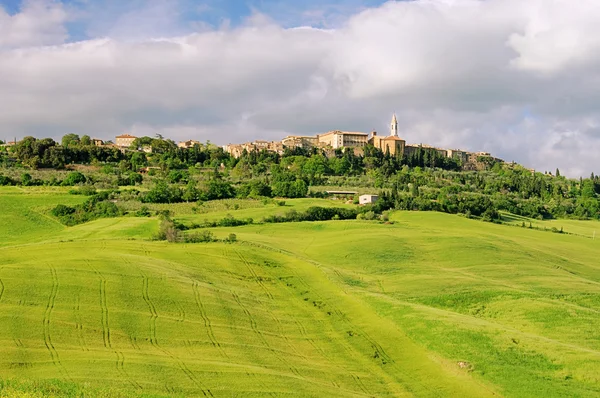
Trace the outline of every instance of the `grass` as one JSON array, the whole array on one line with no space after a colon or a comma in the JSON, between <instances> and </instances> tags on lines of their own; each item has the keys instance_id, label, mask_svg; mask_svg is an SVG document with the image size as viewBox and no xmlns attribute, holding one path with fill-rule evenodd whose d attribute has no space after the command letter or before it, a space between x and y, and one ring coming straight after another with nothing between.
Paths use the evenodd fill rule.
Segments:
<instances>
[{"instance_id":1,"label":"grass","mask_svg":"<svg viewBox=\"0 0 600 398\"><path fill-rule=\"evenodd\" d=\"M562 227L564 232L578 235L594 239L600 239L600 221L583 221L563 219L557 220L539 220L505 213L503 222L511 225L520 226L524 223L527 228L531 225L532 228L552 230L553 227L559 231Z\"/></svg>"},{"instance_id":2,"label":"grass","mask_svg":"<svg viewBox=\"0 0 600 398\"><path fill-rule=\"evenodd\" d=\"M0 396L144 396L148 397L169 396L428 396L591 397L600 395L600 244L582 234L555 234L539 230L492 224L440 213L397 212L392 215L394 225L363 221L342 221L257 225L212 230L219 238L235 232L238 244L173 244L149 241L159 222L153 218L102 219L67 229L46 215L47 209L58 203L76 203L83 198L56 191L1 188L0 202L5 210L0 217L0 378ZM252 202L211 203L204 214L180 213L176 217L196 221L221 218L229 212L237 218L257 218L294 208L300 211L312 205L342 205L338 201L288 200L285 207ZM568 221L563 228L584 231L595 228L593 223Z\"/></svg>"}]
</instances>

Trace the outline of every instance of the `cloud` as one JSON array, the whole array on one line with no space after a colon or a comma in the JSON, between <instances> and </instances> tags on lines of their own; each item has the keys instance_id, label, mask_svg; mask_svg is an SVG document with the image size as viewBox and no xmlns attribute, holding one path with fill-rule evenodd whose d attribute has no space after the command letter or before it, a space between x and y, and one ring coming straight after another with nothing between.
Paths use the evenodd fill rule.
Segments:
<instances>
[{"instance_id":1,"label":"cloud","mask_svg":"<svg viewBox=\"0 0 600 398\"><path fill-rule=\"evenodd\" d=\"M522 32L516 32L511 35L508 42L510 46L518 52L519 56L512 61L512 65L520 69L548 73L556 72L566 68L584 65L589 62L599 61L596 54L600 48L600 38L598 34L598 17L600 13L597 2L593 0L581 0L575 4L567 0L557 0L549 2L544 2L537 0L523 6L529 15Z\"/></svg>"},{"instance_id":2,"label":"cloud","mask_svg":"<svg viewBox=\"0 0 600 398\"><path fill-rule=\"evenodd\" d=\"M33 46L51 45L64 43L68 36L67 31L64 25L67 20L67 15L63 8L61 3L51 1L37 0L24 1L21 11L13 15L8 14L0 5L0 49Z\"/></svg>"},{"instance_id":3,"label":"cloud","mask_svg":"<svg viewBox=\"0 0 600 398\"><path fill-rule=\"evenodd\" d=\"M287 134L313 134L335 129L386 132L392 111L398 112L401 133L408 142L485 151L543 170L559 169L571 175L588 174L597 166L596 154L600 148L599 124L600 76L598 45L600 9L590 0L576 2L533 0L422 0L406 2L392 2L357 12L335 29L285 28L278 21L257 13L237 26L171 34L170 21L177 20L177 8L161 2L144 14L133 12L122 17L108 31L107 37L60 45L65 38L46 43L12 41L0 54L0 137L29 134L59 136L70 131L109 138L126 130L140 134L160 132L175 139L190 138L225 143L260 138L277 139ZM161 6L170 10L157 32L151 29ZM140 32L126 30L126 26L140 26ZM60 4L45 9L61 10Z\"/></svg>"}]
</instances>

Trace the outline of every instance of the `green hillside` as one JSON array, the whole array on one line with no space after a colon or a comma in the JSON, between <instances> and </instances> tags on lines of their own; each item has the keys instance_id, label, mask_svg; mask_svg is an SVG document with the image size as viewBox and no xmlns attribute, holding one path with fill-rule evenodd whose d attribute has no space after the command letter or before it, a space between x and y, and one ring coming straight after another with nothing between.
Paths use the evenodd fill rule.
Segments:
<instances>
[{"instance_id":1,"label":"green hillside","mask_svg":"<svg viewBox=\"0 0 600 398\"><path fill-rule=\"evenodd\" d=\"M177 244L150 240L160 222L155 218L106 218L68 228L57 222L48 211L57 204L79 204L86 199L57 190L7 187L0 190L0 396L207 396L211 397L252 396L376 397L391 396L483 397L487 396L530 397L599 396L600 388L600 241L591 239L589 231L600 230L598 221L552 221L547 227L563 227L567 235L543 231L546 222L537 222L536 229L520 228L521 220L512 220L515 226L491 224L454 215L429 212L393 212L392 223L359 220L251 225L210 229L219 239L235 232L238 243ZM279 205L248 203L236 207L215 205L197 215L181 204L173 217L187 222L217 219L229 213L238 218L277 214ZM333 201L300 199L286 201L285 209L305 209L312 204L343 206Z\"/></svg>"}]
</instances>

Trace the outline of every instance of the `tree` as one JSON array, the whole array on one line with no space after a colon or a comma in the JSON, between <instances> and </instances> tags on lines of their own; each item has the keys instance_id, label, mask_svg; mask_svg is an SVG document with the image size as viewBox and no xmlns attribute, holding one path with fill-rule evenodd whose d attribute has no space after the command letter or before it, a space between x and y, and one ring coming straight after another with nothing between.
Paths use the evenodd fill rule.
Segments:
<instances>
[{"instance_id":1,"label":"tree","mask_svg":"<svg viewBox=\"0 0 600 398\"><path fill-rule=\"evenodd\" d=\"M414 183L411 186L411 190L410 190L412 198L413 197L418 197L419 195L419 188L418 184Z\"/></svg>"},{"instance_id":2,"label":"tree","mask_svg":"<svg viewBox=\"0 0 600 398\"><path fill-rule=\"evenodd\" d=\"M24 186L28 186L32 184L32 181L33 179L31 175L27 173L23 173L21 176L21 184Z\"/></svg>"},{"instance_id":3,"label":"tree","mask_svg":"<svg viewBox=\"0 0 600 398\"><path fill-rule=\"evenodd\" d=\"M206 197L207 200L211 200L226 199L235 197L235 190L229 182L219 179L214 179L209 182L207 186Z\"/></svg>"},{"instance_id":4,"label":"tree","mask_svg":"<svg viewBox=\"0 0 600 398\"><path fill-rule=\"evenodd\" d=\"M86 182L86 176L81 173L76 171L68 174L64 181L63 180L63 185L70 186L71 186Z\"/></svg>"},{"instance_id":5,"label":"tree","mask_svg":"<svg viewBox=\"0 0 600 398\"><path fill-rule=\"evenodd\" d=\"M80 140L80 144L86 146L92 145L91 144L91 139L89 135L83 135Z\"/></svg>"},{"instance_id":6,"label":"tree","mask_svg":"<svg viewBox=\"0 0 600 398\"><path fill-rule=\"evenodd\" d=\"M560 174L560 170L557 168L556 167L556 172L555 176L558 177L562 176Z\"/></svg>"},{"instance_id":7,"label":"tree","mask_svg":"<svg viewBox=\"0 0 600 398\"><path fill-rule=\"evenodd\" d=\"M200 192L197 188L195 182L192 180L190 180L187 185L186 188L183 193L182 198L184 201L189 202L193 202L197 201L200 197Z\"/></svg>"},{"instance_id":8,"label":"tree","mask_svg":"<svg viewBox=\"0 0 600 398\"><path fill-rule=\"evenodd\" d=\"M181 201L182 197L182 193L180 188L175 186L171 188L165 181L161 180L157 180L153 188L148 191L140 198L143 203L176 203Z\"/></svg>"},{"instance_id":9,"label":"tree","mask_svg":"<svg viewBox=\"0 0 600 398\"><path fill-rule=\"evenodd\" d=\"M67 135L63 136L61 142L63 147L68 147L74 145L78 145L80 141L80 139L79 135L75 134L65 134Z\"/></svg>"}]
</instances>

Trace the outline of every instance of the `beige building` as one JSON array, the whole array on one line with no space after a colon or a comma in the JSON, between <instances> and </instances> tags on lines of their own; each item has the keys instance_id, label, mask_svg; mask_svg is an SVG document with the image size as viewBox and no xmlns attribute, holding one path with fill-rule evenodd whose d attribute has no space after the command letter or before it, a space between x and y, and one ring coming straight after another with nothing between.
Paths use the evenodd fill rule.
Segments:
<instances>
[{"instance_id":1,"label":"beige building","mask_svg":"<svg viewBox=\"0 0 600 398\"><path fill-rule=\"evenodd\" d=\"M295 148L299 148L310 149L319 145L319 136L286 136L281 142L284 147Z\"/></svg>"},{"instance_id":2,"label":"beige building","mask_svg":"<svg viewBox=\"0 0 600 398\"><path fill-rule=\"evenodd\" d=\"M379 149L385 153L389 153L391 155L396 155L400 156L404 155L405 150L406 142L398 136L398 125L395 113L394 113L391 123L389 136L378 136L376 132L372 132L372 136L369 140L369 144L373 145L374 147Z\"/></svg>"},{"instance_id":3,"label":"beige building","mask_svg":"<svg viewBox=\"0 0 600 398\"><path fill-rule=\"evenodd\" d=\"M469 154L469 152L461 150L455 149L451 149L447 150L447 157L449 158L453 158L458 160L462 163L464 164L464 163L468 162Z\"/></svg>"},{"instance_id":4,"label":"beige building","mask_svg":"<svg viewBox=\"0 0 600 398\"><path fill-rule=\"evenodd\" d=\"M332 131L325 134L318 136L318 141L322 146L329 147L336 149L342 148L363 147L367 145L368 141L368 134L359 132L352 132Z\"/></svg>"},{"instance_id":5,"label":"beige building","mask_svg":"<svg viewBox=\"0 0 600 398\"><path fill-rule=\"evenodd\" d=\"M128 134L124 134L122 135L116 136L115 143L118 147L129 147L137 137Z\"/></svg>"},{"instance_id":6,"label":"beige building","mask_svg":"<svg viewBox=\"0 0 600 398\"><path fill-rule=\"evenodd\" d=\"M91 141L93 145L98 146L102 146L104 145L104 141L102 139L94 138Z\"/></svg>"},{"instance_id":7,"label":"beige building","mask_svg":"<svg viewBox=\"0 0 600 398\"><path fill-rule=\"evenodd\" d=\"M188 149L193 147L195 145L203 145L199 142L194 140L189 140L185 141L182 141L177 144L178 148Z\"/></svg>"},{"instance_id":8,"label":"beige building","mask_svg":"<svg viewBox=\"0 0 600 398\"><path fill-rule=\"evenodd\" d=\"M236 158L241 157L245 150L247 153L253 152L268 151L277 153L281 155L284 151L284 145L280 142L271 141L271 142L263 140L257 140L257 141L240 144L230 144L223 146L224 151Z\"/></svg>"},{"instance_id":9,"label":"beige building","mask_svg":"<svg viewBox=\"0 0 600 398\"><path fill-rule=\"evenodd\" d=\"M379 199L378 195L371 195L367 194L365 195L361 195L359 198L359 204L361 205L374 204Z\"/></svg>"},{"instance_id":10,"label":"beige building","mask_svg":"<svg viewBox=\"0 0 600 398\"><path fill-rule=\"evenodd\" d=\"M243 146L240 144L229 144L224 146L223 145L223 150L227 153L235 158L240 158L243 152Z\"/></svg>"}]
</instances>

